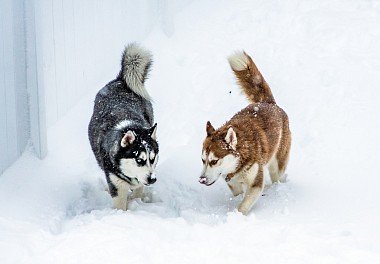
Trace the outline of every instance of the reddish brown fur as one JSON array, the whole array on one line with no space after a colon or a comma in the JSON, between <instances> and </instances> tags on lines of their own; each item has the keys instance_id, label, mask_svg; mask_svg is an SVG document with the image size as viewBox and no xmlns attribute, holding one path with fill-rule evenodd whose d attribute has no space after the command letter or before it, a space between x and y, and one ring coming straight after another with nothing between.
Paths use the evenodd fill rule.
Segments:
<instances>
[{"instance_id":1,"label":"reddish brown fur","mask_svg":"<svg viewBox=\"0 0 380 264\"><path fill-rule=\"evenodd\" d=\"M240 163L235 173L229 176L231 178L249 164L257 163L261 165L267 164L275 152L280 157L279 164L283 167L285 166L290 144L290 133L288 125L288 119L286 113L279 107L275 104L261 103L256 103L249 105L235 115L221 127L210 134L205 140L203 144L203 149L208 153L213 152L216 157L221 158L231 153L240 157ZM231 149L225 141L226 134L229 127L233 127L238 139L236 150Z\"/></svg>"},{"instance_id":2,"label":"reddish brown fur","mask_svg":"<svg viewBox=\"0 0 380 264\"><path fill-rule=\"evenodd\" d=\"M236 77L238 82L246 95L248 100L252 103L266 102L269 103L276 103L269 86L266 82L262 75L253 61L250 56L248 56L244 51L244 54L248 60L247 66L244 70L238 71L232 68L233 71Z\"/></svg>"},{"instance_id":3,"label":"reddish brown fur","mask_svg":"<svg viewBox=\"0 0 380 264\"><path fill-rule=\"evenodd\" d=\"M254 63L250 57L244 52L243 57L239 57L234 70L233 62L229 62L242 89L251 103L252 103L233 116L233 117L216 131L209 121L206 128L207 136L203 144L203 149L207 155L211 152L219 159L224 157L230 153L240 158L240 162L237 167L235 172L231 173L226 177L226 181L230 181L234 176L239 176L239 182L247 184L247 191L243 200L238 210L246 214L261 192L264 184L263 175L263 167L270 164L274 158L279 166L273 165L279 167L274 170L276 175L271 175L272 181L277 181L284 172L288 161L291 142L291 134L289 128L288 118L286 114L276 103L269 87ZM237 144L234 149L226 141L227 131L231 126L235 132L237 137ZM255 172L249 172L255 163L259 166ZM234 194L239 192L233 190L233 186L228 184ZM241 66L242 64L245 68L237 71ZM256 174L249 176L250 173Z\"/></svg>"}]
</instances>

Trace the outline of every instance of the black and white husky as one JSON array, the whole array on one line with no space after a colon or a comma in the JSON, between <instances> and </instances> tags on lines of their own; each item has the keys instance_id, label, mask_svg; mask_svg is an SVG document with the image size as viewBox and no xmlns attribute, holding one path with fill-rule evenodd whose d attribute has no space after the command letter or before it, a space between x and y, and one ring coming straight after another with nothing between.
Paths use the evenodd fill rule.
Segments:
<instances>
[{"instance_id":1,"label":"black and white husky","mask_svg":"<svg viewBox=\"0 0 380 264\"><path fill-rule=\"evenodd\" d=\"M93 114L88 129L89 138L92 149L99 165L105 173L106 178L109 188L109 192L114 202L114 206L119 209L127 210L129 201L134 198L142 198L144 185L153 184L156 180L154 170L157 163L159 150L156 138L156 125L153 120L153 110L150 97L144 86L152 61L152 54L134 43L126 47L122 56L121 70L116 79L110 82L96 94Z\"/></svg>"}]
</instances>

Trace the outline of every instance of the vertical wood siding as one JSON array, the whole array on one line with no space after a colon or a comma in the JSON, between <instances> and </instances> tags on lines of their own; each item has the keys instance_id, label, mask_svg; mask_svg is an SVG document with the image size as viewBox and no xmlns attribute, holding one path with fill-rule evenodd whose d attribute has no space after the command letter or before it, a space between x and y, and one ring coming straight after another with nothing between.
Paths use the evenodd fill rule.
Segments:
<instances>
[{"instance_id":1,"label":"vertical wood siding","mask_svg":"<svg viewBox=\"0 0 380 264\"><path fill-rule=\"evenodd\" d=\"M95 91L116 75L119 70L119 62L123 46L133 41L142 41L154 27L159 27L169 37L173 32L172 17L191 0L181 1L157 0L49 0L0 0L0 174L21 154L30 139L38 157L43 158L47 152L47 127L52 125L75 105L86 92Z\"/></svg>"},{"instance_id":2,"label":"vertical wood siding","mask_svg":"<svg viewBox=\"0 0 380 264\"><path fill-rule=\"evenodd\" d=\"M36 30L37 48L42 52L37 54L38 60L41 60L42 69L38 68L40 78L38 84L43 86L46 98L46 118L48 127L55 123L62 116L87 92L101 83L105 84L106 80L116 75L120 55L124 45L132 41L141 41L148 34L159 19L158 0L151 1L147 0L112 1L94 0L77 1L73 0L41 0L35 2L36 18ZM104 69L111 69L105 73ZM108 58L112 56L112 61Z\"/></svg>"},{"instance_id":3,"label":"vertical wood siding","mask_svg":"<svg viewBox=\"0 0 380 264\"><path fill-rule=\"evenodd\" d=\"M0 173L14 161L15 161L25 148L29 137L29 129L28 106L26 82L24 21L23 18L23 1L4 0L0 2Z\"/></svg>"}]
</instances>

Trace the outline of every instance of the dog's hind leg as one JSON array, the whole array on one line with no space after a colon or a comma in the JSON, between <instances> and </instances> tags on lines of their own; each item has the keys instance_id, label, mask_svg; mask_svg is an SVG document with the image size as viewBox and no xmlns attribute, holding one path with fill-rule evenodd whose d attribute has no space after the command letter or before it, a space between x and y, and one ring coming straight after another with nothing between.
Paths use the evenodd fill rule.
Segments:
<instances>
[{"instance_id":1,"label":"dog's hind leg","mask_svg":"<svg viewBox=\"0 0 380 264\"><path fill-rule=\"evenodd\" d=\"M238 211L245 215L247 215L258 198L261 194L263 190L264 184L264 180L263 169L262 165L254 164L250 170L248 171L249 175L246 175L246 178L247 190L244 196L243 200L238 207Z\"/></svg>"},{"instance_id":2,"label":"dog's hind leg","mask_svg":"<svg viewBox=\"0 0 380 264\"><path fill-rule=\"evenodd\" d=\"M291 134L288 125L287 118L286 121L283 126L283 129L282 136L279 148L276 155L278 168L279 179L281 182L285 182L284 172L285 172L288 163L291 145Z\"/></svg>"},{"instance_id":3,"label":"dog's hind leg","mask_svg":"<svg viewBox=\"0 0 380 264\"><path fill-rule=\"evenodd\" d=\"M279 182L280 180L280 173L278 165L278 163L276 155L270 160L270 161L268 165L269 172L272 183Z\"/></svg>"}]
</instances>

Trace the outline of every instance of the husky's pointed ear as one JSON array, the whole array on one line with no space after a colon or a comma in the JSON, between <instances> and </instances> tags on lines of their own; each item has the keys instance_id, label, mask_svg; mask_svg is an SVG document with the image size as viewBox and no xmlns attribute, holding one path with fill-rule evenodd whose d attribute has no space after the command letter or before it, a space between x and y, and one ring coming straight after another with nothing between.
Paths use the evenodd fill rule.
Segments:
<instances>
[{"instance_id":1,"label":"husky's pointed ear","mask_svg":"<svg viewBox=\"0 0 380 264\"><path fill-rule=\"evenodd\" d=\"M235 132L232 127L230 127L227 132L225 139L225 140L230 146L233 150L236 150L237 142L237 136Z\"/></svg>"},{"instance_id":2,"label":"husky's pointed ear","mask_svg":"<svg viewBox=\"0 0 380 264\"><path fill-rule=\"evenodd\" d=\"M157 140L156 132L157 130L157 123L155 123L149 130L149 134L153 140Z\"/></svg>"},{"instance_id":3,"label":"husky's pointed ear","mask_svg":"<svg viewBox=\"0 0 380 264\"><path fill-rule=\"evenodd\" d=\"M209 136L215 132L215 129L210 122L211 121L207 121L206 128L207 136Z\"/></svg>"},{"instance_id":4,"label":"husky's pointed ear","mask_svg":"<svg viewBox=\"0 0 380 264\"><path fill-rule=\"evenodd\" d=\"M135 141L136 137L133 131L129 130L130 131L127 131L122 139L120 144L121 144L122 147L126 147L131 144Z\"/></svg>"}]
</instances>

